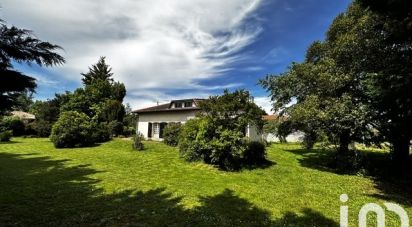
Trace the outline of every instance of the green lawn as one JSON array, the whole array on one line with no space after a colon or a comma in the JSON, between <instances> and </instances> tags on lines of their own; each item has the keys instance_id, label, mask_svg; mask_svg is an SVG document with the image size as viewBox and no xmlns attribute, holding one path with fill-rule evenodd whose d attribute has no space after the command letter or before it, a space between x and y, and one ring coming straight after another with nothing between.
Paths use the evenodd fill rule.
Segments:
<instances>
[{"instance_id":1,"label":"green lawn","mask_svg":"<svg viewBox=\"0 0 412 227\"><path fill-rule=\"evenodd\" d=\"M355 226L359 209L364 203L373 202L380 204L385 200L400 203L412 216L411 187L401 185L398 181L383 180L353 175L339 175L328 169L323 165L329 157L328 153L300 150L299 145L272 145L268 150L268 158L273 163L269 167L238 172L223 172L202 163L187 163L179 158L177 149L155 142L145 142L146 150L139 152L131 149L131 141L117 139L95 147L70 149L54 149L48 139L33 139L13 138L13 142L0 144L0 225L32 226L36 225L63 226L83 225L136 226L339 226L340 194L345 193L349 195L350 226ZM386 219L388 226L396 226L397 221L394 214L387 212Z\"/></svg>"}]
</instances>

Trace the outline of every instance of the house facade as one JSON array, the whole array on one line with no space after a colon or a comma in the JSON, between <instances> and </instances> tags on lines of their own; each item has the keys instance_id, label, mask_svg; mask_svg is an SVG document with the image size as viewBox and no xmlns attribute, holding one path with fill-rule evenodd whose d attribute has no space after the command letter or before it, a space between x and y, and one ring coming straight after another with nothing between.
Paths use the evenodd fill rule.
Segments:
<instances>
[{"instance_id":1,"label":"house facade","mask_svg":"<svg viewBox=\"0 0 412 227\"><path fill-rule=\"evenodd\" d=\"M133 112L138 115L137 131L143 134L146 139L159 140L163 140L163 131L165 126L169 123L174 122L178 122L183 124L187 121L195 117L196 113L200 111L198 104L201 99L185 99L181 100L172 100L170 103L158 105L134 111Z\"/></svg>"},{"instance_id":2,"label":"house facade","mask_svg":"<svg viewBox=\"0 0 412 227\"><path fill-rule=\"evenodd\" d=\"M184 99L180 100L173 100L169 103L154 106L146 108L133 111L133 113L138 114L137 131L144 135L145 139L158 140L163 140L163 131L166 125L173 122L185 124L184 123L189 120L195 118L197 112L201 111L199 103L203 99ZM255 127L249 125L245 130L245 135L253 140L259 140L261 137L257 131Z\"/></svg>"}]
</instances>

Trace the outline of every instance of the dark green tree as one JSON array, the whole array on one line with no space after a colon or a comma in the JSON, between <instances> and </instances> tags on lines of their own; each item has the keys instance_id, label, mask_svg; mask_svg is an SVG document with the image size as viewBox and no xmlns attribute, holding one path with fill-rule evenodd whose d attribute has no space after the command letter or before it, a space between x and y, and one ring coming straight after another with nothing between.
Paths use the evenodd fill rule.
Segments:
<instances>
[{"instance_id":1,"label":"dark green tree","mask_svg":"<svg viewBox=\"0 0 412 227\"><path fill-rule=\"evenodd\" d=\"M14 62L31 64L32 63L38 64L40 66L51 66L61 64L65 62L64 58L55 52L62 48L47 42L44 42L36 38L31 31L14 27L7 27L2 20L0 23L0 104L0 113L8 110L16 104L16 100L22 92L28 91L33 92L36 87L35 79L15 70L12 64Z\"/></svg>"},{"instance_id":2,"label":"dark green tree","mask_svg":"<svg viewBox=\"0 0 412 227\"><path fill-rule=\"evenodd\" d=\"M102 56L96 64L91 67L89 67L89 72L80 74L83 76L82 80L84 85L88 85L93 84L94 81L97 80L112 82L113 82L112 75L114 74L110 71L112 70L110 66L106 64L105 59L106 58Z\"/></svg>"}]
</instances>

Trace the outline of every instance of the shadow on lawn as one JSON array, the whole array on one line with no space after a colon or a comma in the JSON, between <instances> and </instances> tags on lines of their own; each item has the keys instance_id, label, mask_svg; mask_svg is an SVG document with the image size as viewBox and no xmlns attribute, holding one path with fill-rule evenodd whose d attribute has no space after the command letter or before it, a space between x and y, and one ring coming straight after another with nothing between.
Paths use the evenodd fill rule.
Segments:
<instances>
[{"instance_id":1,"label":"shadow on lawn","mask_svg":"<svg viewBox=\"0 0 412 227\"><path fill-rule=\"evenodd\" d=\"M359 151L361 162L359 171L355 171L351 173L352 175L361 173L374 180L375 186L380 192L379 194L373 194L374 197L389 201L394 201L403 205L412 205L412 162L410 159L409 169L400 170L391 162L389 153L382 153L370 151ZM343 174L337 170L332 163L334 163L336 153L328 150L317 150L295 149L293 150L286 150L286 151L302 156L298 159L301 166L305 167L339 174Z\"/></svg>"},{"instance_id":2,"label":"shadow on lawn","mask_svg":"<svg viewBox=\"0 0 412 227\"><path fill-rule=\"evenodd\" d=\"M303 210L302 214L287 213L280 219L272 220L269 212L256 207L246 200L235 195L233 191L227 190L218 195L200 198L201 205L192 209L185 209L181 204L181 197L174 197L164 189L157 189L144 192L137 192L129 190L118 193L106 194L94 185L100 181L88 176L99 172L86 165L70 167L65 166L65 162L70 160L53 160L47 157L34 157L30 155L18 155L7 153L0 153L0 226L123 226L127 225L138 226L274 226L339 226L335 222L310 209Z\"/></svg>"}]
</instances>

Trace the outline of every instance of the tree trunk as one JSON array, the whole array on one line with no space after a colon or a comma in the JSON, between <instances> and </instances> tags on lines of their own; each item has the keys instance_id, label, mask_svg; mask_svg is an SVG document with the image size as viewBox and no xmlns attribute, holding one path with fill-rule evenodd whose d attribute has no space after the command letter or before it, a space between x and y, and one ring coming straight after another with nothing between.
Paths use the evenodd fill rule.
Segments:
<instances>
[{"instance_id":1,"label":"tree trunk","mask_svg":"<svg viewBox=\"0 0 412 227\"><path fill-rule=\"evenodd\" d=\"M403 166L407 164L409 160L410 148L410 139L406 137L399 137L392 143L393 149L393 159L395 163L400 165Z\"/></svg>"},{"instance_id":2,"label":"tree trunk","mask_svg":"<svg viewBox=\"0 0 412 227\"><path fill-rule=\"evenodd\" d=\"M340 135L339 142L338 154L341 155L347 155L349 152L349 145L351 141L350 140L349 135L350 134L345 132Z\"/></svg>"}]
</instances>

